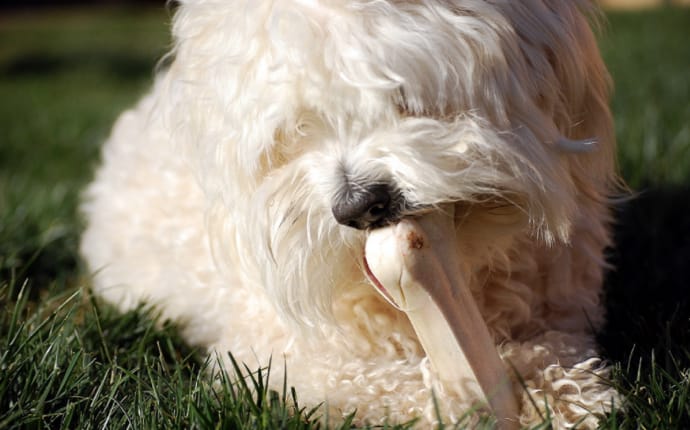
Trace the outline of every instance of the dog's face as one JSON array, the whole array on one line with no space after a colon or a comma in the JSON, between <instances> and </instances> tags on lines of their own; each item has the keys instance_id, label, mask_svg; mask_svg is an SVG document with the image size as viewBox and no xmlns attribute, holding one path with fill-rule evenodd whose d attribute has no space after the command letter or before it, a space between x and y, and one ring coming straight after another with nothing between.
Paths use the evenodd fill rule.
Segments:
<instances>
[{"instance_id":1,"label":"dog's face","mask_svg":"<svg viewBox=\"0 0 690 430\"><path fill-rule=\"evenodd\" d=\"M365 281L361 261L367 231L453 202L458 207L458 237L451 240L493 241L498 236L528 232L538 240L566 239L576 202L568 155L563 152L563 125L559 123L565 90L557 78L553 54L558 49L555 33L558 26L548 20L549 11L536 0L522 6L469 0L414 2L325 1L245 2L220 7L228 13L196 14L194 4L182 8L176 21L177 53L188 82L204 82L203 86L184 84L201 117L182 119L195 130L202 180L212 201L210 218L216 240L226 240L231 230L245 273L260 272L256 280L267 288L284 314L308 322L329 314L332 292ZM482 231L462 236L463 225L481 225ZM218 34L200 33L197 28L214 29ZM531 28L529 33L517 34L522 27Z\"/></svg>"}]
</instances>

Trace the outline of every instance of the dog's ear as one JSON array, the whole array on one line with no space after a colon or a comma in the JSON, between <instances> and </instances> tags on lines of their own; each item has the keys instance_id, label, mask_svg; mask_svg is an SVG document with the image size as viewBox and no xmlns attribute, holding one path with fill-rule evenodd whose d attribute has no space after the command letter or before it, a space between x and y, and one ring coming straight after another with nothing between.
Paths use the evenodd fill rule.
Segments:
<instances>
[{"instance_id":1,"label":"dog's ear","mask_svg":"<svg viewBox=\"0 0 690 430\"><path fill-rule=\"evenodd\" d=\"M595 199L605 198L605 195L592 195L610 192L621 184L616 175L615 162L615 141L613 121L609 106L612 82L599 51L595 35L592 29L600 28L600 10L595 6L582 3L577 6L579 13L559 13L558 15L565 25L557 29L550 28L558 37L548 38L549 43L543 46L545 56L550 66L557 91L552 94L552 100L547 103L554 125L561 134L557 142L559 148L570 154L568 158L574 180L579 183L579 191L588 194ZM596 190L590 189L599 183L604 189Z\"/></svg>"},{"instance_id":2,"label":"dog's ear","mask_svg":"<svg viewBox=\"0 0 690 430\"><path fill-rule=\"evenodd\" d=\"M527 18L529 10L517 1L510 6L525 19L515 19L514 23L523 53L528 53L529 61L527 66L539 83L533 102L543 116L538 119L533 115L522 115L521 122L532 130L550 151L556 152L565 176L559 179L572 197L574 212L570 216L573 220L584 217L606 218L603 214L610 198L621 190L621 182L616 173L614 127L609 105L611 89L611 81L599 51L593 28L599 28L599 10L586 2L550 2L549 6L551 19L541 19L537 29Z\"/></svg>"}]
</instances>

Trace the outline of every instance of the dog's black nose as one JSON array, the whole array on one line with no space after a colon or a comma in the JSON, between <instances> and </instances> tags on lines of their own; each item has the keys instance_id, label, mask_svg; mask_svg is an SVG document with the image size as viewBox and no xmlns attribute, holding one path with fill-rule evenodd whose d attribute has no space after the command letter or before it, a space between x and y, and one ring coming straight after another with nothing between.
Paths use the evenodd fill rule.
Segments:
<instances>
[{"instance_id":1,"label":"dog's black nose","mask_svg":"<svg viewBox=\"0 0 690 430\"><path fill-rule=\"evenodd\" d=\"M387 220L392 217L391 204L392 199L390 188L384 184L376 184L369 186L361 186L357 184L349 184L348 188L338 200L332 205L332 212L338 223L351 227L359 229L364 229L384 225Z\"/></svg>"}]
</instances>

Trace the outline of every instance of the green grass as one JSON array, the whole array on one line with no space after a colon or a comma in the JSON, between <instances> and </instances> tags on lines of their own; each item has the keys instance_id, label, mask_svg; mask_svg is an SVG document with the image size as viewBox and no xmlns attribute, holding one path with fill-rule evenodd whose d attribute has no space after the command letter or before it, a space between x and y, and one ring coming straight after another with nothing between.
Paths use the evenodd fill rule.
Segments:
<instances>
[{"instance_id":1,"label":"green grass","mask_svg":"<svg viewBox=\"0 0 690 430\"><path fill-rule=\"evenodd\" d=\"M690 15L687 10L671 10L651 13L651 20L646 13L610 15L609 27L602 42L602 50L615 82L615 95L613 106L620 149L619 160L623 175L634 187L646 184L687 184L690 167L690 46L687 42L690 25Z\"/></svg>"},{"instance_id":2,"label":"green grass","mask_svg":"<svg viewBox=\"0 0 690 430\"><path fill-rule=\"evenodd\" d=\"M169 13L163 10L82 9L65 12L9 14L0 15L0 428L253 428L316 428L318 413L300 407L298 395L286 387L282 394L265 390L266 370L236 368L245 378L219 373L215 387L204 371L209 364L180 341L173 325L157 325L144 309L122 315L93 301L76 252L81 224L76 213L79 192L91 176L100 145L119 111L135 102L152 81L154 65L167 49ZM690 429L690 300L686 291L690 283L690 93L690 46L687 42L690 10L670 10L612 15L601 46L616 82L615 110L621 171L633 187L646 190L639 198L621 206L616 233L617 248L609 253L615 267L608 276L606 287L609 322L598 340L615 366L613 381L630 399L625 412L612 414L601 428Z\"/></svg>"},{"instance_id":3,"label":"green grass","mask_svg":"<svg viewBox=\"0 0 690 430\"><path fill-rule=\"evenodd\" d=\"M265 387L270 377L266 369L255 372L237 365L232 373L216 372L217 386L211 386L209 361L201 361L197 354L182 343L171 325L157 326L143 309L120 315L108 308L102 308L78 291L68 297L58 293L36 306L30 306L26 289L17 289L16 283L0 287L0 298L6 307L0 315L1 335L0 363L3 373L0 383L0 427L68 429L79 428L226 428L230 429L271 428L302 429L316 426L314 410L300 408L296 394L285 389L282 393L271 392ZM281 402L281 398L289 399L290 403Z\"/></svg>"}]
</instances>

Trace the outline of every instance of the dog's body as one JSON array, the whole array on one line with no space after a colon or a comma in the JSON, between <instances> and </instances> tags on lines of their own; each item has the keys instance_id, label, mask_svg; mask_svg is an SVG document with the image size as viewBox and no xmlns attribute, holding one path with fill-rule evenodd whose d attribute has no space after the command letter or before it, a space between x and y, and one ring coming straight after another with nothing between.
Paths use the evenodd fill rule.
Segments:
<instances>
[{"instance_id":1,"label":"dog's body","mask_svg":"<svg viewBox=\"0 0 690 430\"><path fill-rule=\"evenodd\" d=\"M95 292L126 310L144 301L158 305L164 316L182 324L184 338L213 352L229 352L253 368L286 359L289 384L295 386L301 402L315 405L326 400L332 414L356 411L360 422L400 421L420 416L427 421L435 420L432 391L436 393L442 416L452 421L473 404L460 388L439 384L405 315L381 299L367 281L362 266L366 230L454 201L456 216L456 245L474 297L503 358L515 366L526 384L513 383L523 423L536 422L547 407L557 427L583 419L582 425L593 426L597 420L591 414L609 410L615 392L600 381L606 370L597 356L591 331L604 321L600 297L604 248L609 242L607 200L615 185L613 132L608 106L608 78L587 20L591 5L575 0L476 1L468 0L393 1L297 0L274 1L186 0L174 19L175 50L173 64L159 75L152 93L119 119L103 153L104 160L82 206L89 222L81 249L95 275ZM360 224L344 215L341 205L354 191L384 185L390 200L385 217Z\"/></svg>"}]
</instances>

